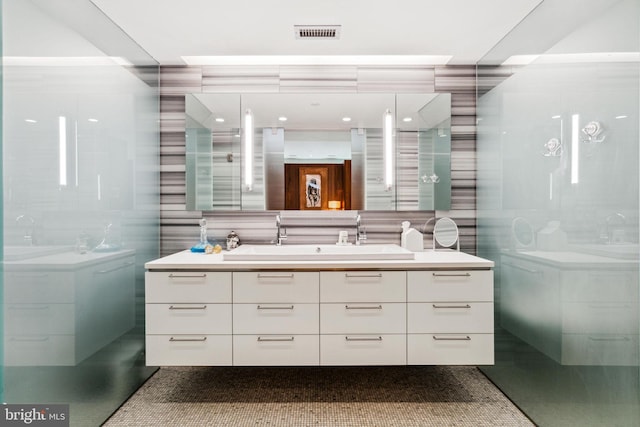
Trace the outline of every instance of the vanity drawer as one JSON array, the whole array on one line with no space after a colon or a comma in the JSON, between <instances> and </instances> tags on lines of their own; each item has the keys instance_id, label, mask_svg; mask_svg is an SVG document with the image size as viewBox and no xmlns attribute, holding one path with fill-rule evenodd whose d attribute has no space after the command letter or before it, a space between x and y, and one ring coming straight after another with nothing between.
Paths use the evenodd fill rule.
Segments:
<instances>
[{"instance_id":1,"label":"vanity drawer","mask_svg":"<svg viewBox=\"0 0 640 427\"><path fill-rule=\"evenodd\" d=\"M588 365L611 366L636 366L639 362L639 342L637 334L624 334L562 334L562 350L561 363L564 365Z\"/></svg>"},{"instance_id":2,"label":"vanity drawer","mask_svg":"<svg viewBox=\"0 0 640 427\"><path fill-rule=\"evenodd\" d=\"M490 365L494 364L494 334L407 334L407 364L412 365Z\"/></svg>"},{"instance_id":3,"label":"vanity drawer","mask_svg":"<svg viewBox=\"0 0 640 427\"><path fill-rule=\"evenodd\" d=\"M233 335L234 355L233 362L234 366L285 366L318 365L319 361L319 335L273 335L266 334L262 335Z\"/></svg>"},{"instance_id":4,"label":"vanity drawer","mask_svg":"<svg viewBox=\"0 0 640 427\"><path fill-rule=\"evenodd\" d=\"M230 334L232 321L232 308L231 304L213 304L209 303L193 304L175 303L177 304L146 304L146 334Z\"/></svg>"},{"instance_id":5,"label":"vanity drawer","mask_svg":"<svg viewBox=\"0 0 640 427\"><path fill-rule=\"evenodd\" d=\"M606 334L638 334L638 311L634 303L612 302L591 302L585 303L581 302L571 303L566 302L562 304L562 329L563 333Z\"/></svg>"},{"instance_id":6,"label":"vanity drawer","mask_svg":"<svg viewBox=\"0 0 640 427\"><path fill-rule=\"evenodd\" d=\"M73 303L75 300L75 273L69 272L6 272L4 278L4 303Z\"/></svg>"},{"instance_id":7,"label":"vanity drawer","mask_svg":"<svg viewBox=\"0 0 640 427\"><path fill-rule=\"evenodd\" d=\"M231 303L231 272L145 272L145 281L146 302L153 303Z\"/></svg>"},{"instance_id":8,"label":"vanity drawer","mask_svg":"<svg viewBox=\"0 0 640 427\"><path fill-rule=\"evenodd\" d=\"M5 333L10 334L38 335L41 334L57 334L61 335L66 334L75 335L75 304L9 304L4 306Z\"/></svg>"},{"instance_id":9,"label":"vanity drawer","mask_svg":"<svg viewBox=\"0 0 640 427\"><path fill-rule=\"evenodd\" d=\"M351 333L364 334L381 334L406 333L406 303L334 303L320 305L320 333L325 334L347 334Z\"/></svg>"},{"instance_id":10,"label":"vanity drawer","mask_svg":"<svg viewBox=\"0 0 640 427\"><path fill-rule=\"evenodd\" d=\"M146 335L146 365L152 366L230 366L232 362L232 335Z\"/></svg>"},{"instance_id":11,"label":"vanity drawer","mask_svg":"<svg viewBox=\"0 0 640 427\"><path fill-rule=\"evenodd\" d=\"M79 362L76 358L74 352L76 345L76 340L74 335L5 335L4 364L7 366L72 366Z\"/></svg>"},{"instance_id":12,"label":"vanity drawer","mask_svg":"<svg viewBox=\"0 0 640 427\"><path fill-rule=\"evenodd\" d=\"M462 301L493 301L493 272L489 270L470 270L466 271L408 271L407 299L411 302L439 302Z\"/></svg>"},{"instance_id":13,"label":"vanity drawer","mask_svg":"<svg viewBox=\"0 0 640 427\"><path fill-rule=\"evenodd\" d=\"M233 304L233 334L318 334L319 328L319 305L306 303L277 304L273 303L264 303L260 304Z\"/></svg>"},{"instance_id":14,"label":"vanity drawer","mask_svg":"<svg viewBox=\"0 0 640 427\"><path fill-rule=\"evenodd\" d=\"M233 272L233 294L235 303L317 303L318 299L319 273L315 272Z\"/></svg>"},{"instance_id":15,"label":"vanity drawer","mask_svg":"<svg viewBox=\"0 0 640 427\"><path fill-rule=\"evenodd\" d=\"M320 365L406 365L406 334L342 334L340 335L320 335Z\"/></svg>"},{"instance_id":16,"label":"vanity drawer","mask_svg":"<svg viewBox=\"0 0 640 427\"><path fill-rule=\"evenodd\" d=\"M463 303L458 302L454 303L408 303L407 328L408 333L493 333L494 329L494 314L493 303Z\"/></svg>"},{"instance_id":17,"label":"vanity drawer","mask_svg":"<svg viewBox=\"0 0 640 427\"><path fill-rule=\"evenodd\" d=\"M320 302L406 302L406 271L342 271L328 272L322 271L320 275Z\"/></svg>"}]
</instances>

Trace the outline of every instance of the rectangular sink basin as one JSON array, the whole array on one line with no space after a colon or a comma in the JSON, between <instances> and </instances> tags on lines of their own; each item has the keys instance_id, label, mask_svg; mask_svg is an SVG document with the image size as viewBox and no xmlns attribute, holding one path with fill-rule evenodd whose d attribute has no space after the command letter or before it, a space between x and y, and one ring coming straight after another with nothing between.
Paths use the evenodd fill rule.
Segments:
<instances>
[{"instance_id":1,"label":"rectangular sink basin","mask_svg":"<svg viewBox=\"0 0 640 427\"><path fill-rule=\"evenodd\" d=\"M415 258L414 253L395 244L369 244L357 246L353 245L334 245L323 244L319 245L243 245L229 252L223 253L223 260L228 261L336 261L361 260L407 260Z\"/></svg>"}]
</instances>

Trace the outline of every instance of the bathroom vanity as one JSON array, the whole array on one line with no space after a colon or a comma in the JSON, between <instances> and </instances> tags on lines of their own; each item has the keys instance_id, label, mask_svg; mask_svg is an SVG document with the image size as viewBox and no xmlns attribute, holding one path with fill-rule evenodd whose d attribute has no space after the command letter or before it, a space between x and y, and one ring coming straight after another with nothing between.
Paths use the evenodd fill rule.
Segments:
<instances>
[{"instance_id":1,"label":"bathroom vanity","mask_svg":"<svg viewBox=\"0 0 640 427\"><path fill-rule=\"evenodd\" d=\"M493 262L456 251L416 252L414 259L369 260L357 259L339 261L310 258L306 260L224 260L224 254L198 254L185 251L146 263L146 337L147 365L233 366L356 365L385 365L494 364L493 319Z\"/></svg>"},{"instance_id":2,"label":"bathroom vanity","mask_svg":"<svg viewBox=\"0 0 640 427\"><path fill-rule=\"evenodd\" d=\"M6 366L75 366L131 329L135 326L135 250L125 250L103 253L91 252L80 255L70 248L60 247L5 247L4 276L4 360Z\"/></svg>"},{"instance_id":3,"label":"bathroom vanity","mask_svg":"<svg viewBox=\"0 0 640 427\"><path fill-rule=\"evenodd\" d=\"M626 260L617 253L617 258L602 256L594 247L575 247L570 251L505 251L501 257L502 280L501 285L501 326L557 362L566 365L637 366L639 359L639 334L637 308L638 300L638 282L637 259L630 257ZM602 249L623 251L624 247L613 245Z\"/></svg>"}]
</instances>

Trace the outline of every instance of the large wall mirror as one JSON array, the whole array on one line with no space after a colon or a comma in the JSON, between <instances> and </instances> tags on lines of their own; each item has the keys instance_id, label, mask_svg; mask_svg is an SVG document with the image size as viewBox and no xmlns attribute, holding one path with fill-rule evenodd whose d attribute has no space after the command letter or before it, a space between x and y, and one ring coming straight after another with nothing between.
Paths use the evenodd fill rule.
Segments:
<instances>
[{"instance_id":1,"label":"large wall mirror","mask_svg":"<svg viewBox=\"0 0 640 427\"><path fill-rule=\"evenodd\" d=\"M450 151L451 147L451 95L447 93L429 94L398 94L382 93L338 94L317 93L311 94L262 93L252 94L200 93L186 95L186 150L187 210L322 210L326 209L381 210L449 210L451 201Z\"/></svg>"}]
</instances>

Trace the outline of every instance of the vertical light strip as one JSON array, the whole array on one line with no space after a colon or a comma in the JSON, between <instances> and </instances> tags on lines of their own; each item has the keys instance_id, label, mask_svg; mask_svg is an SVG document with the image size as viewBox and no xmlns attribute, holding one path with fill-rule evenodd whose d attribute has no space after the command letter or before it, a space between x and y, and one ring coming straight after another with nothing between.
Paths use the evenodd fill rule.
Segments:
<instances>
[{"instance_id":1,"label":"vertical light strip","mask_svg":"<svg viewBox=\"0 0 640 427\"><path fill-rule=\"evenodd\" d=\"M576 185L579 181L579 114L572 114L571 139L571 183Z\"/></svg>"},{"instance_id":2,"label":"vertical light strip","mask_svg":"<svg viewBox=\"0 0 640 427\"><path fill-rule=\"evenodd\" d=\"M99 173L97 176L97 200L101 201L101 176Z\"/></svg>"},{"instance_id":3,"label":"vertical light strip","mask_svg":"<svg viewBox=\"0 0 640 427\"><path fill-rule=\"evenodd\" d=\"M59 186L67 186L67 142L66 121L66 117L60 115L59 120Z\"/></svg>"},{"instance_id":4,"label":"vertical light strip","mask_svg":"<svg viewBox=\"0 0 640 427\"><path fill-rule=\"evenodd\" d=\"M78 168L79 170L78 157L78 123L76 119L75 123L74 136L74 157L75 163L74 161L75 181L75 186L78 187L79 181L79 173Z\"/></svg>"},{"instance_id":5,"label":"vertical light strip","mask_svg":"<svg viewBox=\"0 0 640 427\"><path fill-rule=\"evenodd\" d=\"M393 133L393 122L391 113L388 109L384 115L384 166L385 186L386 190L390 190L393 185L393 143L392 139Z\"/></svg>"},{"instance_id":6,"label":"vertical light strip","mask_svg":"<svg viewBox=\"0 0 640 427\"><path fill-rule=\"evenodd\" d=\"M247 110L245 114L245 164L244 162L245 168L244 172L245 178L245 187L247 191L252 191L253 179L253 136L254 138L253 119L251 110Z\"/></svg>"}]
</instances>

